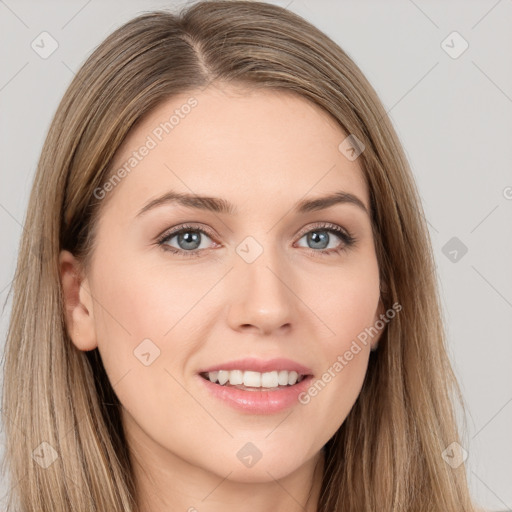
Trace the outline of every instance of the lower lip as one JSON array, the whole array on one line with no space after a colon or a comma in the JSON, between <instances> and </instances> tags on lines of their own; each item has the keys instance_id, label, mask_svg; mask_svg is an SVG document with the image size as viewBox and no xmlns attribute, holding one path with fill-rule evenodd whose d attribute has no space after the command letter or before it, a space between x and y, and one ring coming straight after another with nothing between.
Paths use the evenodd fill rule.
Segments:
<instances>
[{"instance_id":1,"label":"lower lip","mask_svg":"<svg viewBox=\"0 0 512 512\"><path fill-rule=\"evenodd\" d=\"M271 414L279 412L299 403L298 396L307 389L313 376L309 375L300 382L292 386L287 387L274 390L256 391L247 391L234 387L215 384L199 375L197 376L203 383L206 388L212 395L238 410L252 414Z\"/></svg>"}]
</instances>

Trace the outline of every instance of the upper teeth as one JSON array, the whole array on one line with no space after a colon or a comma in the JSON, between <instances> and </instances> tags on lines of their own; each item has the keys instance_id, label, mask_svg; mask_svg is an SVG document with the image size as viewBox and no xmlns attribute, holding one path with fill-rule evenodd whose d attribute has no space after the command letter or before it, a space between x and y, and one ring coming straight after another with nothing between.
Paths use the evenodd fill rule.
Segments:
<instances>
[{"instance_id":1,"label":"upper teeth","mask_svg":"<svg viewBox=\"0 0 512 512\"><path fill-rule=\"evenodd\" d=\"M281 385L293 385L298 381L302 380L304 376L299 374L295 371L274 371L262 373L253 371L234 370L230 371L222 370L205 373L209 380L214 383L217 382L221 385L227 384L228 380L231 385L242 385L249 387L257 387L272 388Z\"/></svg>"}]
</instances>

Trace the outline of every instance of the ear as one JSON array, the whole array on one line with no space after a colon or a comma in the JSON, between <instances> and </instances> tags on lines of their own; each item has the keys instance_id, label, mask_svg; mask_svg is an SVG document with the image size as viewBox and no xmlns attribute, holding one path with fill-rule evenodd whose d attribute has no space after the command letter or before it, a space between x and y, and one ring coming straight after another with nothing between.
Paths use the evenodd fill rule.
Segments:
<instances>
[{"instance_id":1,"label":"ear","mask_svg":"<svg viewBox=\"0 0 512 512\"><path fill-rule=\"evenodd\" d=\"M93 302L87 279L82 275L82 271L78 261L68 250L62 250L59 256L59 264L61 283L65 308L65 316L68 333L73 343L79 350L84 351L92 350L97 347L97 344L93 312Z\"/></svg>"}]
</instances>

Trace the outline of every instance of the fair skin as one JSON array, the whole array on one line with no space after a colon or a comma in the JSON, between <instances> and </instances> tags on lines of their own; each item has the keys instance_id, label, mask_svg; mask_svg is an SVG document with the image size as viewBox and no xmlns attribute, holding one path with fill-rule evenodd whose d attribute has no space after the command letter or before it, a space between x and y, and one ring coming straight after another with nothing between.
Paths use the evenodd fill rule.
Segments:
<instances>
[{"instance_id":1,"label":"fair skin","mask_svg":"<svg viewBox=\"0 0 512 512\"><path fill-rule=\"evenodd\" d=\"M122 406L122 419L134 466L140 503L144 512L183 511L316 511L323 465L322 448L344 421L356 400L365 377L370 349L379 340L377 335L307 404L294 403L289 409L270 414L252 414L236 410L209 394L199 380L198 369L234 359L286 357L309 367L317 379L349 348L357 335L375 323L381 313L379 272L368 212L352 203L338 203L321 210L298 213L292 210L296 202L343 191L357 196L369 212L369 195L358 160L351 161L337 149L346 136L328 115L299 96L269 90L237 91L231 86L218 85L172 98L161 105L132 130L115 158L114 169L122 166L156 128L193 95L199 103L111 191L99 220L97 243L90 268L85 276L71 252L61 251L60 264L68 330L75 346L82 352L98 348L107 373ZM237 214L214 212L168 203L135 217L147 202L169 191L225 198L237 208ZM170 252L157 244L158 236L185 223L207 230L194 250L176 235L164 243L169 247L199 254L196 258ZM250 264L235 250L246 237L254 238L264 251ZM160 355L146 367L133 352L147 338L160 350ZM328 222L347 230L357 241L340 252L322 253L346 245L342 237L316 225ZM242 464L236 453L250 441L263 456L251 467ZM313 230L328 240L323 247L305 236Z\"/></svg>"}]
</instances>

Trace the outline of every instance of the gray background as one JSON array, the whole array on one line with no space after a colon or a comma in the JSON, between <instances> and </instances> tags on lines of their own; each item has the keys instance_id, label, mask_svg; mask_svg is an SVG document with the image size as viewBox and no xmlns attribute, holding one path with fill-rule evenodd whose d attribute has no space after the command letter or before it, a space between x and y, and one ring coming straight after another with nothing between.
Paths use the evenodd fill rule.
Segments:
<instances>
[{"instance_id":1,"label":"gray background","mask_svg":"<svg viewBox=\"0 0 512 512\"><path fill-rule=\"evenodd\" d=\"M339 43L362 69L379 94L403 142L422 196L435 252L448 331L450 356L468 405L467 466L474 499L489 510L512 509L512 345L511 341L512 321L512 122L512 0L450 1L338 1L287 0L276 3L302 15ZM13 273L29 192L42 144L55 109L75 72L93 49L115 28L142 11L185 4L169 1L76 1L48 2L0 0L0 221L2 240L0 247L0 303L4 303ZM55 52L44 60L30 45L45 30L59 43ZM10 308L10 301L0 319L0 347L3 347ZM449 35L456 30L470 47L454 59L463 47L463 40ZM0 498L7 492L7 482L0 483ZM5 443L0 437L0 458Z\"/></svg>"}]
</instances>

